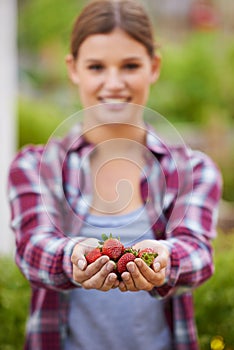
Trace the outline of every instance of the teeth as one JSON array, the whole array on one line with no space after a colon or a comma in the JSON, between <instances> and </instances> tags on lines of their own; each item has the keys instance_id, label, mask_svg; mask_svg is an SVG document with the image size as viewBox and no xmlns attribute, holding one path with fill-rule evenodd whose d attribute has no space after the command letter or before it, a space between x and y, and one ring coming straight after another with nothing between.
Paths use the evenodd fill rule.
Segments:
<instances>
[{"instance_id":1,"label":"teeth","mask_svg":"<svg viewBox=\"0 0 234 350\"><path fill-rule=\"evenodd\" d=\"M106 103L121 103L126 102L126 99L116 98L109 98L102 100Z\"/></svg>"}]
</instances>

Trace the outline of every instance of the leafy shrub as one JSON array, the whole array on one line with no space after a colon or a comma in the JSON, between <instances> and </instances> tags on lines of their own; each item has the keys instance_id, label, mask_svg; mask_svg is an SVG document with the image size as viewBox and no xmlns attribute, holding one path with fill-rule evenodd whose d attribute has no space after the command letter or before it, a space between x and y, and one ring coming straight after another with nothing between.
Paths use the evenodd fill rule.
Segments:
<instances>
[{"instance_id":1,"label":"leafy shrub","mask_svg":"<svg viewBox=\"0 0 234 350\"><path fill-rule=\"evenodd\" d=\"M226 345L225 349L234 350L234 335L233 330L234 308L234 265L232 264L234 253L234 235L230 233L228 234L220 234L214 243L215 249L215 273L210 280L209 280L195 291L195 303L196 317L201 348L201 350L209 349L209 347L212 337L217 336L222 336Z\"/></svg>"},{"instance_id":2,"label":"leafy shrub","mask_svg":"<svg viewBox=\"0 0 234 350\"><path fill-rule=\"evenodd\" d=\"M82 0L77 1L75 0L68 1L64 0L43 0L25 1L19 0L19 24L18 39L20 47L22 47L26 50L39 50L42 46L52 42L56 36L62 43L67 42L69 37L73 22L86 1Z\"/></svg>"},{"instance_id":3,"label":"leafy shrub","mask_svg":"<svg viewBox=\"0 0 234 350\"><path fill-rule=\"evenodd\" d=\"M232 164L234 149L233 137L234 119L233 105L234 95L234 40L230 38L225 39L222 33L218 32L206 33L202 32L192 32L187 35L183 42L169 43L162 45L162 67L161 76L156 84L152 87L149 102L149 107L159 112L173 123L187 123L192 129L194 124L200 127L203 132L205 131L204 138L205 148L210 142L211 137L213 137L213 145L211 145L210 154L217 163L222 171L224 182L223 199L230 201L234 201L234 174ZM211 125L216 127L216 141L212 134L215 130L209 130ZM218 154L213 156L213 149L219 150ZM226 134L222 131L226 129Z\"/></svg>"},{"instance_id":4,"label":"leafy shrub","mask_svg":"<svg viewBox=\"0 0 234 350\"><path fill-rule=\"evenodd\" d=\"M0 260L0 323L1 327L0 338L0 350L15 350L23 348L23 344L25 328L25 321L28 313L30 292L28 283L19 271L10 257L1 257Z\"/></svg>"},{"instance_id":5,"label":"leafy shrub","mask_svg":"<svg viewBox=\"0 0 234 350\"><path fill-rule=\"evenodd\" d=\"M21 99L20 98L18 106L18 147L20 148L27 144L45 144L56 128L62 120L61 111L58 110L55 105L47 105L37 100Z\"/></svg>"},{"instance_id":6,"label":"leafy shrub","mask_svg":"<svg viewBox=\"0 0 234 350\"><path fill-rule=\"evenodd\" d=\"M167 118L171 120L184 121L188 122L193 121L200 123L205 119L214 108L228 111L232 121L234 117L232 105L234 98L234 84L232 79L234 72L234 40L225 40L222 33L216 32L209 33L199 32L190 32L184 40L178 44L168 43L162 46L162 66L161 77L152 90L149 102L150 107L157 110ZM208 107L212 107L210 112Z\"/></svg>"}]
</instances>

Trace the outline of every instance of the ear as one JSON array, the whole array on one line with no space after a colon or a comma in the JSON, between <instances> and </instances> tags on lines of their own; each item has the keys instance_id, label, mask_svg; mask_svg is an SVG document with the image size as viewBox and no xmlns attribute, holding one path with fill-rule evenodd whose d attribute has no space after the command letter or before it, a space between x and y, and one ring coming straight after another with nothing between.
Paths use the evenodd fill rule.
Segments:
<instances>
[{"instance_id":1,"label":"ear","mask_svg":"<svg viewBox=\"0 0 234 350\"><path fill-rule=\"evenodd\" d=\"M72 55L73 54L69 54L65 57L65 61L67 66L68 75L71 81L76 85L80 84L79 83L79 78L76 65L76 61Z\"/></svg>"},{"instance_id":2,"label":"ear","mask_svg":"<svg viewBox=\"0 0 234 350\"><path fill-rule=\"evenodd\" d=\"M152 84L156 82L158 79L160 75L161 67L161 58L158 54L156 55L152 58L152 72L151 76L150 81Z\"/></svg>"}]
</instances>

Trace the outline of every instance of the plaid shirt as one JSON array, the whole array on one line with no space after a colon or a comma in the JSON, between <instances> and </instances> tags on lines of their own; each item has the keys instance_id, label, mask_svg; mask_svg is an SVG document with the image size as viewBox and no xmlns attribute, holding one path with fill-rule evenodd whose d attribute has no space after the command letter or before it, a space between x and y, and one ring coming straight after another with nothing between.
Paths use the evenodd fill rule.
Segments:
<instances>
[{"instance_id":1,"label":"plaid shirt","mask_svg":"<svg viewBox=\"0 0 234 350\"><path fill-rule=\"evenodd\" d=\"M30 282L32 289L30 316L27 323L26 349L35 350L62 349L67 334L69 298L69 290L80 287L72 280L72 265L70 259L73 248L82 239L79 235L83 220L88 212L92 197L89 161L89 153L93 151L94 145L88 144L80 133L79 128L62 139L53 139L45 146L28 146L19 152L12 163L9 175L9 198L12 215L11 226L16 236L16 262L25 276ZM221 175L213 163L205 154L180 146L167 146L157 137L152 128L148 127L146 147L146 165L142 173L141 186L142 199L146 206L156 239L161 240L170 250L170 265L167 269L167 279L164 285L151 291L152 297L164 298L166 302L166 316L172 331L173 350L197 350L198 346L192 299L192 289L198 286L210 277L213 271L212 249L210 241L216 234L217 209L221 191Z\"/></svg>"}]
</instances>

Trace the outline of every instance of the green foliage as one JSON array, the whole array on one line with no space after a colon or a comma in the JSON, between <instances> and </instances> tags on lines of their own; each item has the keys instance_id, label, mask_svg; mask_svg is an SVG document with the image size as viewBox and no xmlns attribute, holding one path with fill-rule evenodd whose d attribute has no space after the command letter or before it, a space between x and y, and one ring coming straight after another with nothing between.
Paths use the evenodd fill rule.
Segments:
<instances>
[{"instance_id":1,"label":"green foliage","mask_svg":"<svg viewBox=\"0 0 234 350\"><path fill-rule=\"evenodd\" d=\"M224 184L223 185L223 191L222 196L225 200L229 201L234 202L234 166L232 162L230 160L230 164L223 166L220 167L223 179ZM234 150L233 149L232 155L233 155L230 159L234 159Z\"/></svg>"},{"instance_id":2,"label":"green foliage","mask_svg":"<svg viewBox=\"0 0 234 350\"><path fill-rule=\"evenodd\" d=\"M215 273L210 280L209 280L195 291L195 302L196 318L200 342L201 346L201 350L209 349L209 344L213 336L222 336L226 345L225 349L234 350L234 335L233 330L234 308L234 265L232 264L234 253L234 235L230 233L228 234L220 234L214 243L215 249Z\"/></svg>"},{"instance_id":3,"label":"green foliage","mask_svg":"<svg viewBox=\"0 0 234 350\"><path fill-rule=\"evenodd\" d=\"M152 88L149 101L149 107L158 112L164 116L173 123L181 122L190 124L192 129L193 123L201 128L201 131L206 131L204 142L211 147L210 152L211 157L216 161L222 172L224 181L223 192L223 199L230 201L234 201L234 176L233 165L234 145L233 141L234 119L234 111L233 107L234 95L234 39L229 37L225 38L222 33L214 32L210 33L198 32L191 32L183 42L174 44L170 43L162 47L162 72L158 82ZM212 134L216 128L216 141ZM216 155L213 148L221 150ZM211 138L213 138L213 144L210 145ZM213 128L212 132L208 129L212 126Z\"/></svg>"},{"instance_id":4,"label":"green foliage","mask_svg":"<svg viewBox=\"0 0 234 350\"><path fill-rule=\"evenodd\" d=\"M67 47L73 22L83 6L86 0L68 0L70 1L62 0L34 0L32 1L21 1L19 8L19 25L18 38L20 47L27 51L34 50L38 50L49 43L53 42L55 38L60 41L61 45L65 45Z\"/></svg>"},{"instance_id":5,"label":"green foliage","mask_svg":"<svg viewBox=\"0 0 234 350\"><path fill-rule=\"evenodd\" d=\"M178 121L184 121L188 122L193 121L200 123L212 114L213 110L226 110L232 119L234 119L234 113L232 108L234 97L234 84L233 80L234 70L234 39L225 39L222 33L214 32L210 33L198 32L191 32L185 40L178 44L170 43L162 47L162 69L161 76L158 82L152 89L149 104L150 107L157 110L167 118Z\"/></svg>"},{"instance_id":6,"label":"green foliage","mask_svg":"<svg viewBox=\"0 0 234 350\"><path fill-rule=\"evenodd\" d=\"M31 84L31 88L37 90L42 89L45 95L53 93L59 85L61 87L64 81L67 81L67 77L64 59L70 48L70 37L74 21L82 8L86 0L35 0L31 1L23 0L19 0L18 33L19 56L20 66L20 80Z\"/></svg>"},{"instance_id":7,"label":"green foliage","mask_svg":"<svg viewBox=\"0 0 234 350\"><path fill-rule=\"evenodd\" d=\"M0 350L12 350L23 349L23 344L25 329L25 323L28 312L30 292L28 283L17 268L11 258L7 257L1 257L0 260L0 326L1 329L0 334Z\"/></svg>"},{"instance_id":8,"label":"green foliage","mask_svg":"<svg viewBox=\"0 0 234 350\"><path fill-rule=\"evenodd\" d=\"M37 100L32 100L20 99L18 106L18 116L19 114L18 123L18 147L20 148L27 144L45 144L56 128L62 120L61 113L55 106L51 105L47 105Z\"/></svg>"}]
</instances>

